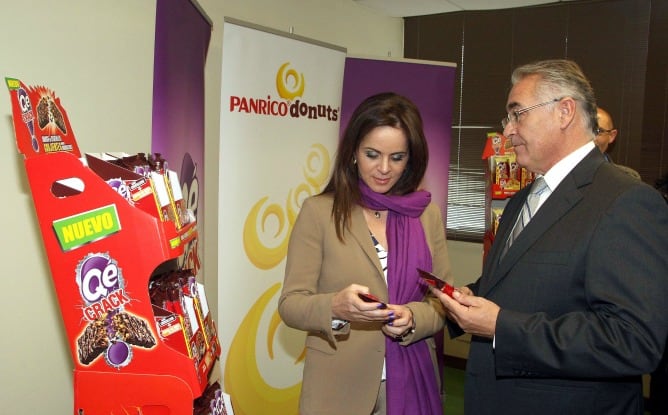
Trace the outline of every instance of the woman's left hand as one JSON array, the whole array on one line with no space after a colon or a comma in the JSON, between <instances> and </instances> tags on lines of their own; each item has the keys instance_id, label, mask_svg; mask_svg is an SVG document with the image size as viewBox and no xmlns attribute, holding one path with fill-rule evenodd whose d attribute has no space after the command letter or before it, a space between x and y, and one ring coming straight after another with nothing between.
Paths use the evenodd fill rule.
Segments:
<instances>
[{"instance_id":1,"label":"woman's left hand","mask_svg":"<svg viewBox=\"0 0 668 415\"><path fill-rule=\"evenodd\" d=\"M414 323L413 314L410 308L403 305L388 304L388 309L393 310L395 318L387 322L382 327L383 333L390 337L395 338L405 335L413 329L414 329Z\"/></svg>"}]
</instances>

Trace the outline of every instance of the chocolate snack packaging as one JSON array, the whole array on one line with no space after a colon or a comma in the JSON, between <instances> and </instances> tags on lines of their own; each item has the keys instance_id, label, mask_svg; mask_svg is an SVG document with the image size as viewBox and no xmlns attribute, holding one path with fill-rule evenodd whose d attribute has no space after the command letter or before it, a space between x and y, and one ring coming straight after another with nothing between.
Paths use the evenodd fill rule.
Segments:
<instances>
[{"instance_id":1,"label":"chocolate snack packaging","mask_svg":"<svg viewBox=\"0 0 668 415\"><path fill-rule=\"evenodd\" d=\"M521 175L521 188L523 188L529 185L533 182L535 178L535 174L531 172L524 168L522 168Z\"/></svg>"},{"instance_id":2,"label":"chocolate snack packaging","mask_svg":"<svg viewBox=\"0 0 668 415\"><path fill-rule=\"evenodd\" d=\"M432 273L418 268L417 270L419 273L421 278L429 285L438 289L452 298L455 288L454 287L442 279L438 277Z\"/></svg>"},{"instance_id":3,"label":"chocolate snack packaging","mask_svg":"<svg viewBox=\"0 0 668 415\"><path fill-rule=\"evenodd\" d=\"M492 210L492 228L493 234L496 234L503 211L503 208L495 208L493 209Z\"/></svg>"},{"instance_id":4,"label":"chocolate snack packaging","mask_svg":"<svg viewBox=\"0 0 668 415\"><path fill-rule=\"evenodd\" d=\"M156 312L156 322L161 329L161 333L169 332L171 344L178 343L182 335L184 345L176 344L177 348L186 350L189 356L194 359L199 369L203 370L211 366L221 352L216 328L209 310L203 285L197 282L193 273L189 270L180 270L161 274L152 277L149 287L149 292L153 306L165 310L159 316ZM181 332L177 331L176 327L180 328Z\"/></svg>"},{"instance_id":5,"label":"chocolate snack packaging","mask_svg":"<svg viewBox=\"0 0 668 415\"><path fill-rule=\"evenodd\" d=\"M509 177L509 157L505 156L493 156L494 170L494 183L501 187L501 188L505 188Z\"/></svg>"},{"instance_id":6,"label":"chocolate snack packaging","mask_svg":"<svg viewBox=\"0 0 668 415\"><path fill-rule=\"evenodd\" d=\"M506 183L504 187L506 190L515 191L520 190L521 168L517 162L515 153L510 153L508 157L508 175Z\"/></svg>"},{"instance_id":7,"label":"chocolate snack packaging","mask_svg":"<svg viewBox=\"0 0 668 415\"><path fill-rule=\"evenodd\" d=\"M374 302L379 303L379 307L377 308L382 309L387 308L387 304L384 303L384 302L374 295L370 293L359 293L358 295L363 301L372 303Z\"/></svg>"},{"instance_id":8,"label":"chocolate snack packaging","mask_svg":"<svg viewBox=\"0 0 668 415\"><path fill-rule=\"evenodd\" d=\"M223 392L219 382L216 381L208 386L202 396L194 401L194 415L234 415L233 411L231 407L231 403L228 395Z\"/></svg>"},{"instance_id":9,"label":"chocolate snack packaging","mask_svg":"<svg viewBox=\"0 0 668 415\"><path fill-rule=\"evenodd\" d=\"M179 230L189 224L194 222L194 214L187 209L179 183L178 173L167 168L167 163L158 152L149 158L143 153L131 154L106 152L108 153L85 153L86 164L134 206L157 217L164 222L169 221L174 223L175 228Z\"/></svg>"}]
</instances>

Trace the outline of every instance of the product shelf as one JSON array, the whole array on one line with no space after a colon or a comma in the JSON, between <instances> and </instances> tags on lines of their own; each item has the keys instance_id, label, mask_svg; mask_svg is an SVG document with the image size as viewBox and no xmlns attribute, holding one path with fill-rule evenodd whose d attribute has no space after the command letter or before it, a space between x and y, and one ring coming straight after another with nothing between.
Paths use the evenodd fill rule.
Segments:
<instances>
[{"instance_id":1,"label":"product shelf","mask_svg":"<svg viewBox=\"0 0 668 415\"><path fill-rule=\"evenodd\" d=\"M177 232L172 222L162 222L148 213L135 208L70 153L58 152L25 159L25 166L46 251L68 338L72 359L75 364L75 406L78 414L91 413L111 413L100 409L109 406L109 390L100 386L113 386L113 390L121 391L127 407L141 407L146 399L156 404L146 393L132 393L134 383L140 391L158 390L163 398L186 403L192 408L192 401L202 394L208 383L207 375L215 359L212 355L199 371L200 363L163 343L156 327L152 304L148 294L149 279L157 268L181 255L185 244L197 234L193 223ZM145 323L155 344L130 345L131 362L110 362L107 356L100 355L88 364L82 362L82 338L96 317L118 308L122 306L124 312ZM92 255L100 254L117 268L122 285L114 284L115 291L92 305L82 300L81 273L86 265L81 263ZM83 244L64 251L62 233L58 226L78 226L82 231L70 233L69 238L80 237ZM99 232L100 238L88 241L85 234ZM82 190L68 188L64 183L82 185ZM93 290L111 290L102 283ZM105 271L94 270L93 274L100 274L103 279ZM61 225L62 219L69 220L70 225Z\"/></svg>"},{"instance_id":2,"label":"product shelf","mask_svg":"<svg viewBox=\"0 0 668 415\"><path fill-rule=\"evenodd\" d=\"M175 301L170 300L171 311L152 303L149 285L162 276L185 271L177 269L186 247L197 239L196 224L180 202L177 176L164 167L142 174L121 168L110 162L92 157L82 158L67 115L53 91L43 86L29 87L16 78L5 78L11 97L17 148L23 156L26 172L74 367L74 415L143 415L192 414L196 404L217 406L222 400L220 386L209 379L220 352L215 325L208 310L203 286L196 282L194 274ZM182 300L184 308L177 306Z\"/></svg>"}]
</instances>

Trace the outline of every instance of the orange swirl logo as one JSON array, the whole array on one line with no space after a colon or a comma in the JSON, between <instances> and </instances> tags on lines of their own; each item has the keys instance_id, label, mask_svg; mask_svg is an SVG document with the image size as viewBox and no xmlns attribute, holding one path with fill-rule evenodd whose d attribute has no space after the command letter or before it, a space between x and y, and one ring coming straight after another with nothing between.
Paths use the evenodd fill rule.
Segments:
<instances>
[{"instance_id":1,"label":"orange swirl logo","mask_svg":"<svg viewBox=\"0 0 668 415\"><path fill-rule=\"evenodd\" d=\"M291 101L296 97L300 97L303 95L305 86L304 75L299 73L294 69L288 69L290 63L286 61L279 69L276 75L276 85L277 91L280 97L289 101Z\"/></svg>"}]
</instances>

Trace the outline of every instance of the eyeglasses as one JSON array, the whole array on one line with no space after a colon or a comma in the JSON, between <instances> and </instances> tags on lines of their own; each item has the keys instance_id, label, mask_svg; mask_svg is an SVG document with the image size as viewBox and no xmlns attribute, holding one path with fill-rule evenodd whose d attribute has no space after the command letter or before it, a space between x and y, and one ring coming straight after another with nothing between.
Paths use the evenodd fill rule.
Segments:
<instances>
[{"instance_id":1,"label":"eyeglasses","mask_svg":"<svg viewBox=\"0 0 668 415\"><path fill-rule=\"evenodd\" d=\"M544 102L534 105L509 112L506 117L501 120L501 124L504 130L512 121L516 126L519 122L519 118L521 114L525 113L537 108L560 101L563 97L559 98L555 98L549 101Z\"/></svg>"},{"instance_id":2,"label":"eyeglasses","mask_svg":"<svg viewBox=\"0 0 668 415\"><path fill-rule=\"evenodd\" d=\"M599 128L596 129L596 135L600 135L610 133L615 130L614 128L610 129L604 129L599 127Z\"/></svg>"}]
</instances>

